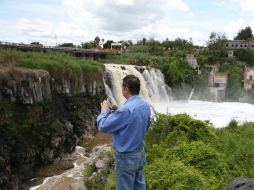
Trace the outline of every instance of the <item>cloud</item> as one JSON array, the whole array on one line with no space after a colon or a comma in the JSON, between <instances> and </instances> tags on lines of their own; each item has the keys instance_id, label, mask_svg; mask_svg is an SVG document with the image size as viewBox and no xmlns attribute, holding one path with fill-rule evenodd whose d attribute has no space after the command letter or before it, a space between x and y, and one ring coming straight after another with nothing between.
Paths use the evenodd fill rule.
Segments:
<instances>
[{"instance_id":1,"label":"cloud","mask_svg":"<svg viewBox=\"0 0 254 190\"><path fill-rule=\"evenodd\" d=\"M221 7L234 7L234 10L237 11L238 15L244 17L250 17L254 18L254 11L253 0L217 0L216 2L215 0L215 4Z\"/></svg>"},{"instance_id":2,"label":"cloud","mask_svg":"<svg viewBox=\"0 0 254 190\"><path fill-rule=\"evenodd\" d=\"M35 37L48 38L51 36L52 36L52 31L54 35L55 26L54 23L44 20L36 18L32 20L25 18L20 18L18 22L18 28L22 33L23 35L27 35L31 37Z\"/></svg>"},{"instance_id":3,"label":"cloud","mask_svg":"<svg viewBox=\"0 0 254 190\"><path fill-rule=\"evenodd\" d=\"M37 18L33 19L22 18L17 21L17 31L19 31L22 35L27 37L32 41L43 41L48 42L47 45L52 45L52 43L55 44L56 39L59 43L66 42L70 42L79 43L83 41L81 40L86 38L86 34L90 31L85 32L79 27L76 24L64 22L52 22L50 21Z\"/></svg>"},{"instance_id":4,"label":"cloud","mask_svg":"<svg viewBox=\"0 0 254 190\"><path fill-rule=\"evenodd\" d=\"M181 0L152 0L148 1L144 0L133 0L109 1L103 0L99 1L97 0L93 1L85 0L74 0L70 2L69 0L62 0L63 5L74 22L89 27L94 27L100 30L113 31L111 32L118 31L124 33L140 29L146 26L157 22L165 17L173 16L171 14L176 11L184 12L188 12L188 5Z\"/></svg>"},{"instance_id":5,"label":"cloud","mask_svg":"<svg viewBox=\"0 0 254 190\"><path fill-rule=\"evenodd\" d=\"M241 13L247 16L249 16L254 17L254 11L253 0L238 0L238 2L240 6L242 12Z\"/></svg>"},{"instance_id":6,"label":"cloud","mask_svg":"<svg viewBox=\"0 0 254 190\"><path fill-rule=\"evenodd\" d=\"M184 1L180 0L168 0L167 4L167 8L170 10L177 10L185 12L189 11L189 7L188 6Z\"/></svg>"},{"instance_id":7,"label":"cloud","mask_svg":"<svg viewBox=\"0 0 254 190\"><path fill-rule=\"evenodd\" d=\"M188 4L183 0L94 0L56 0L59 2L51 4L51 0L42 8L50 7L44 16L42 9L41 11L35 2L30 8L28 3L24 5L26 10L33 9L30 15L22 15L24 10L20 12L16 19L6 23L2 17L0 20L0 25L5 26L4 28L0 28L0 36L7 32L7 27L9 32L5 36L11 38L22 39L20 41L40 41L55 44L55 43L72 42L76 44L83 42L92 40L97 36L106 40L110 39L115 41L124 40L139 40L144 37L160 40L164 40L165 38L174 39L178 37L186 39L192 38L195 43L201 43L207 39L212 31L219 32L225 32L231 36L236 35L238 30L248 25L253 26L254 17L249 17L254 14L251 13L252 7L249 0L224 0L211 2L207 4L207 2L194 6L192 0L187 1L191 4ZM220 16L225 14L225 18ZM51 14L54 9L55 12Z\"/></svg>"},{"instance_id":8,"label":"cloud","mask_svg":"<svg viewBox=\"0 0 254 190\"><path fill-rule=\"evenodd\" d=\"M229 21L228 25L223 28L222 31L231 36L236 36L240 29L242 29L250 25L254 25L254 19L250 20L248 20L248 21L242 18L238 18L240 19L234 20Z\"/></svg>"},{"instance_id":9,"label":"cloud","mask_svg":"<svg viewBox=\"0 0 254 190\"><path fill-rule=\"evenodd\" d=\"M187 26L184 26L185 22L180 22L173 18L179 15L189 17L193 17L193 13L189 11L188 5L183 0L153 0L149 1L141 0L123 0L119 1L97 0L92 1L86 0L62 0L61 10L66 14L66 19L63 21L55 21L38 18L22 18L17 20L17 30L30 41L41 41L51 44L67 42L73 42L79 45L81 42L93 40L98 35L102 38L106 39L111 39L116 41L121 40L131 40L135 41L144 37L149 38L153 38L161 41L168 37L172 39L179 37L187 39L193 38L199 40L205 36L199 32L190 30ZM60 15L64 15L62 11Z\"/></svg>"}]
</instances>

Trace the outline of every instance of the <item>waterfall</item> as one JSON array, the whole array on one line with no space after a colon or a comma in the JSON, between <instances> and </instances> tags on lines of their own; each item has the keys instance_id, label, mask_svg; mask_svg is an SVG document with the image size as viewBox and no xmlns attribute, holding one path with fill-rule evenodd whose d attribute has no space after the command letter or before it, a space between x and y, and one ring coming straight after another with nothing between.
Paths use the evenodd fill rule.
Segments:
<instances>
[{"instance_id":1,"label":"waterfall","mask_svg":"<svg viewBox=\"0 0 254 190\"><path fill-rule=\"evenodd\" d=\"M191 99L194 93L194 89L193 87L188 98L188 100L192 100Z\"/></svg>"},{"instance_id":2,"label":"waterfall","mask_svg":"<svg viewBox=\"0 0 254 190\"><path fill-rule=\"evenodd\" d=\"M107 96L111 99L112 103L116 104L116 105L120 106L126 101L122 94L122 80L126 75L130 74L134 75L139 78L141 84L140 95L150 103L153 104L159 102L168 102L172 100L170 92L172 90L165 84L164 77L161 71L157 69L143 66L127 65L105 64L106 70L104 75L105 87Z\"/></svg>"}]
</instances>

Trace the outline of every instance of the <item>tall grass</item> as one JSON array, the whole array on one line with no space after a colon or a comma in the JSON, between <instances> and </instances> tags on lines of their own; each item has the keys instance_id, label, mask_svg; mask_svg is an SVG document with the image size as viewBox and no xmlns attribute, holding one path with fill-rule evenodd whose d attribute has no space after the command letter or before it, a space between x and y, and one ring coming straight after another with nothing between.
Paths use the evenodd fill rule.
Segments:
<instances>
[{"instance_id":1,"label":"tall grass","mask_svg":"<svg viewBox=\"0 0 254 190\"><path fill-rule=\"evenodd\" d=\"M11 49L0 49L0 65L9 66L16 66L29 68L36 69L43 69L49 71L52 77L56 79L60 79L65 78L75 80L79 79L82 74L86 81L97 80L101 80L104 69L104 65L98 62L90 60L86 60L74 57L67 54L66 53L49 51L45 52L24 52Z\"/></svg>"},{"instance_id":2,"label":"tall grass","mask_svg":"<svg viewBox=\"0 0 254 190\"><path fill-rule=\"evenodd\" d=\"M108 56L108 58L100 61L106 63L122 64L143 65L148 65L156 67L161 64L163 63L164 57L162 56L157 56L149 54L150 53L141 52L133 53L135 52L131 52L129 53L125 53L118 55L116 55Z\"/></svg>"},{"instance_id":3,"label":"tall grass","mask_svg":"<svg viewBox=\"0 0 254 190\"><path fill-rule=\"evenodd\" d=\"M235 177L239 176L241 177L254 178L254 147L254 123L252 122L247 123L240 125L236 123L238 122L232 121L231 121L228 127L217 130L217 133L221 140L223 145L221 151L225 153L227 156L228 163L230 167L230 171Z\"/></svg>"}]
</instances>

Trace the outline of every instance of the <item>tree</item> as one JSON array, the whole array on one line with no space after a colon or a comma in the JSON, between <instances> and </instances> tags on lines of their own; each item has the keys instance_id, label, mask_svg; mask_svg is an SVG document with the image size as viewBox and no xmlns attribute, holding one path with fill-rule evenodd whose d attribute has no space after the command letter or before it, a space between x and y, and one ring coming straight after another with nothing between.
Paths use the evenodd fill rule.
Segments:
<instances>
[{"instance_id":1,"label":"tree","mask_svg":"<svg viewBox=\"0 0 254 190\"><path fill-rule=\"evenodd\" d=\"M121 43L122 43L123 47L123 48L127 48L131 45L133 45L132 41L131 40L127 40L127 41L122 40L118 42Z\"/></svg>"},{"instance_id":2,"label":"tree","mask_svg":"<svg viewBox=\"0 0 254 190\"><path fill-rule=\"evenodd\" d=\"M246 40L250 38L253 38L252 30L250 26L248 26L245 28L240 30L237 35L234 39L235 40Z\"/></svg>"},{"instance_id":3,"label":"tree","mask_svg":"<svg viewBox=\"0 0 254 190\"><path fill-rule=\"evenodd\" d=\"M251 49L238 49L234 51L234 54L237 59L238 57L238 59L246 62L248 66L254 66L254 51Z\"/></svg>"},{"instance_id":4,"label":"tree","mask_svg":"<svg viewBox=\"0 0 254 190\"><path fill-rule=\"evenodd\" d=\"M242 69L235 65L230 65L230 67L228 69L228 82L226 91L226 95L227 99L234 101L238 101L239 99L240 93L242 88L241 83L241 82L243 78L242 75L243 77Z\"/></svg>"},{"instance_id":5,"label":"tree","mask_svg":"<svg viewBox=\"0 0 254 190\"><path fill-rule=\"evenodd\" d=\"M95 46L93 41L89 41L91 42L85 42L81 44L82 48L85 49L90 49L94 47Z\"/></svg>"},{"instance_id":6,"label":"tree","mask_svg":"<svg viewBox=\"0 0 254 190\"><path fill-rule=\"evenodd\" d=\"M225 60L223 59L227 58L227 52L226 45L227 37L222 33L218 33L212 32L210 35L209 40L207 46L208 44L208 49L206 53L208 57L208 62L212 63L219 62L224 62Z\"/></svg>"},{"instance_id":7,"label":"tree","mask_svg":"<svg viewBox=\"0 0 254 190\"><path fill-rule=\"evenodd\" d=\"M61 47L74 47L76 46L72 43L64 43L57 46Z\"/></svg>"},{"instance_id":8,"label":"tree","mask_svg":"<svg viewBox=\"0 0 254 190\"><path fill-rule=\"evenodd\" d=\"M164 51L163 52L163 48L160 43L160 42L153 39L148 40L150 41L146 41L146 46L148 46L148 50L150 54L155 55L163 55Z\"/></svg>"},{"instance_id":9,"label":"tree","mask_svg":"<svg viewBox=\"0 0 254 190\"><path fill-rule=\"evenodd\" d=\"M38 42L31 42L30 45L33 46L39 47L43 47L43 45Z\"/></svg>"},{"instance_id":10,"label":"tree","mask_svg":"<svg viewBox=\"0 0 254 190\"><path fill-rule=\"evenodd\" d=\"M103 49L111 49L111 43L115 43L114 42L113 40L107 40L103 45Z\"/></svg>"},{"instance_id":11,"label":"tree","mask_svg":"<svg viewBox=\"0 0 254 190\"><path fill-rule=\"evenodd\" d=\"M192 85L196 74L195 73L195 72L187 62L183 60L176 57L167 57L164 61L164 63L160 68L164 74L166 82L169 86L174 87L175 87L181 84L182 83L190 84Z\"/></svg>"},{"instance_id":12,"label":"tree","mask_svg":"<svg viewBox=\"0 0 254 190\"><path fill-rule=\"evenodd\" d=\"M97 36L96 35L94 42L96 48L99 48L100 46L100 38Z\"/></svg>"},{"instance_id":13,"label":"tree","mask_svg":"<svg viewBox=\"0 0 254 190\"><path fill-rule=\"evenodd\" d=\"M147 39L146 38L142 38L142 39L137 41L137 45L146 45Z\"/></svg>"},{"instance_id":14,"label":"tree","mask_svg":"<svg viewBox=\"0 0 254 190\"><path fill-rule=\"evenodd\" d=\"M187 50L188 51L192 50L194 47L193 43L191 42L193 41L184 40L186 39L177 38L173 41L169 41L168 37L166 40L162 42L162 46L166 49L170 49L174 51L175 52L179 50L183 51Z\"/></svg>"}]
</instances>

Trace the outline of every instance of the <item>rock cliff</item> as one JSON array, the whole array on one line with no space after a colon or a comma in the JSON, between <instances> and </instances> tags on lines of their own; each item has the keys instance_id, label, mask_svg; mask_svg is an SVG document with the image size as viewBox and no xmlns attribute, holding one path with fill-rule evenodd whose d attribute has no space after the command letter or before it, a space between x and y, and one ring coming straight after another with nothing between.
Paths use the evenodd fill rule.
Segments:
<instances>
[{"instance_id":1,"label":"rock cliff","mask_svg":"<svg viewBox=\"0 0 254 190\"><path fill-rule=\"evenodd\" d=\"M50 163L57 159L61 159L65 154L73 151L81 137L94 135L96 129L94 125L99 106L104 94L104 88L102 75L88 81L84 79L87 73L81 73L79 77L75 79L63 77L55 77L45 70L14 67L8 67L0 66L0 190L19 189L25 189L22 186L23 182L33 176L36 169L42 165Z\"/></svg>"}]
</instances>

